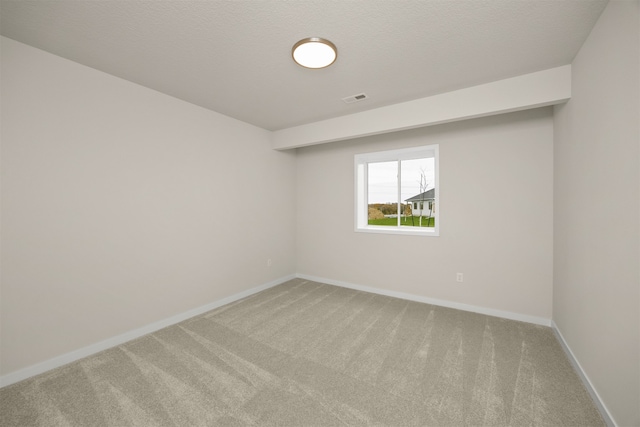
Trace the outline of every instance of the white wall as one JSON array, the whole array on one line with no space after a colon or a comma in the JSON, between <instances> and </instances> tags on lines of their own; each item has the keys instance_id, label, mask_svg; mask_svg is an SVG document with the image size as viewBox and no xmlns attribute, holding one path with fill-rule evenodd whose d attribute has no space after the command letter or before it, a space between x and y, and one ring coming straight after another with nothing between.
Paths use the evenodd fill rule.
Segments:
<instances>
[{"instance_id":1,"label":"white wall","mask_svg":"<svg viewBox=\"0 0 640 427\"><path fill-rule=\"evenodd\" d=\"M639 178L640 69L639 22L640 7L637 1L612 1L608 5L572 64L572 99L565 105L556 107L554 127L555 131L554 296L553 319L583 369L619 426L640 425L640 300L639 203L640 199ZM599 206L599 212L593 213L594 202Z\"/></svg>"},{"instance_id":2,"label":"white wall","mask_svg":"<svg viewBox=\"0 0 640 427\"><path fill-rule=\"evenodd\" d=\"M295 273L294 232L294 154L272 151L268 132L263 130L2 37L2 204L1 373L6 374L291 274ZM259 213L248 215L244 206L249 199L260 205ZM273 259L273 266L267 267L267 258Z\"/></svg>"},{"instance_id":3,"label":"white wall","mask_svg":"<svg viewBox=\"0 0 640 427\"><path fill-rule=\"evenodd\" d=\"M571 65L564 65L559 67L439 94L424 98L395 104L285 129L273 132L273 147L277 149L287 149L338 141L464 120L552 105L566 102L571 97Z\"/></svg>"},{"instance_id":4,"label":"white wall","mask_svg":"<svg viewBox=\"0 0 640 427\"><path fill-rule=\"evenodd\" d=\"M543 318L551 319L552 278L553 124L551 107L520 112L297 149L297 271L301 274L459 303ZM440 144L440 237L386 235L354 232L354 154L435 143ZM464 273L464 283L456 283L456 272Z\"/></svg>"}]
</instances>

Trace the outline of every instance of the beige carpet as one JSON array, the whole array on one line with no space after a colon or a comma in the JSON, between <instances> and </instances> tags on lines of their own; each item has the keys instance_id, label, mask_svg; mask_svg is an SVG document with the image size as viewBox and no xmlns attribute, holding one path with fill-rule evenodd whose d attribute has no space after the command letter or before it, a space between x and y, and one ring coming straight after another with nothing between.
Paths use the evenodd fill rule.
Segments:
<instances>
[{"instance_id":1,"label":"beige carpet","mask_svg":"<svg viewBox=\"0 0 640 427\"><path fill-rule=\"evenodd\" d=\"M517 426L600 426L605 424L567 359L550 328L429 305L296 279L268 290L120 346L0 390L0 426L273 426L334 426L365 425L388 426L504 425Z\"/></svg>"}]
</instances>

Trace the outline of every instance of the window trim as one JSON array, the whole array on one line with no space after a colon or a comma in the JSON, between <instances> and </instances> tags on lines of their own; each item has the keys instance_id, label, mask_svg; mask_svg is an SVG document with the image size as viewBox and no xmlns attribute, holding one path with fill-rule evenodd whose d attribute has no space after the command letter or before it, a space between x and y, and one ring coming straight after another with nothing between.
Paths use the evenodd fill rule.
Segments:
<instances>
[{"instance_id":1,"label":"window trim","mask_svg":"<svg viewBox=\"0 0 640 427\"><path fill-rule=\"evenodd\" d=\"M434 237L439 236L441 206L439 202L439 144L428 145L408 148L357 154L354 157L354 228L356 232L388 234L430 236ZM401 161L433 157L435 166L434 175L435 201L436 211L434 215L436 225L432 228L428 227L368 226L368 176L366 171L368 163L391 161Z\"/></svg>"}]
</instances>

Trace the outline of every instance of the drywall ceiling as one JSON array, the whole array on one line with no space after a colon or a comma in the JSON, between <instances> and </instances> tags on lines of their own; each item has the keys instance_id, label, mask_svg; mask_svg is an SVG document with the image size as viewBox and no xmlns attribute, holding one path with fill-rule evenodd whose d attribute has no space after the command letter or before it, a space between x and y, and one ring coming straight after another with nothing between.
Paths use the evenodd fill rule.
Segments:
<instances>
[{"instance_id":1,"label":"drywall ceiling","mask_svg":"<svg viewBox=\"0 0 640 427\"><path fill-rule=\"evenodd\" d=\"M285 1L281 0L195 1L140 1L2 0L0 4L0 34L88 66L269 130L277 130L384 106L571 63L606 4L606 0L479 0L467 1L441 0ZM291 60L291 46L304 37L324 37L335 43L340 51L336 63L329 68L317 70L303 69ZM369 99L347 105L340 99L365 92Z\"/></svg>"}]
</instances>

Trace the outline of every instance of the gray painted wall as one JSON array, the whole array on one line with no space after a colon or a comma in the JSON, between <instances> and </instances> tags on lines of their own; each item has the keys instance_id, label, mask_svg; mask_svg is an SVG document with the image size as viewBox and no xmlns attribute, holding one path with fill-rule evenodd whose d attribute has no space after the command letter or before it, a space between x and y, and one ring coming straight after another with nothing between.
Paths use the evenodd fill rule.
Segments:
<instances>
[{"instance_id":1,"label":"gray painted wall","mask_svg":"<svg viewBox=\"0 0 640 427\"><path fill-rule=\"evenodd\" d=\"M297 149L297 271L301 274L448 301L550 319L552 307L552 240L553 142L552 111L551 107L521 112ZM354 232L354 154L439 143L440 155L440 237L386 235ZM456 272L464 272L464 283L456 283Z\"/></svg>"},{"instance_id":2,"label":"gray painted wall","mask_svg":"<svg viewBox=\"0 0 640 427\"><path fill-rule=\"evenodd\" d=\"M572 98L566 105L555 107L554 260L554 281L553 318L558 328L618 425L623 426L640 425L640 338L639 215L640 189L639 185L640 61L639 3L635 0L610 2L574 61L572 68ZM593 212L594 202L600 208L598 213Z\"/></svg>"},{"instance_id":3,"label":"gray painted wall","mask_svg":"<svg viewBox=\"0 0 640 427\"><path fill-rule=\"evenodd\" d=\"M16 42L2 38L2 338L1 369L4 374L23 368L295 273L294 234L294 190L295 154L272 151L268 132ZM246 215L244 207L247 193L261 207L260 214Z\"/></svg>"}]
</instances>

